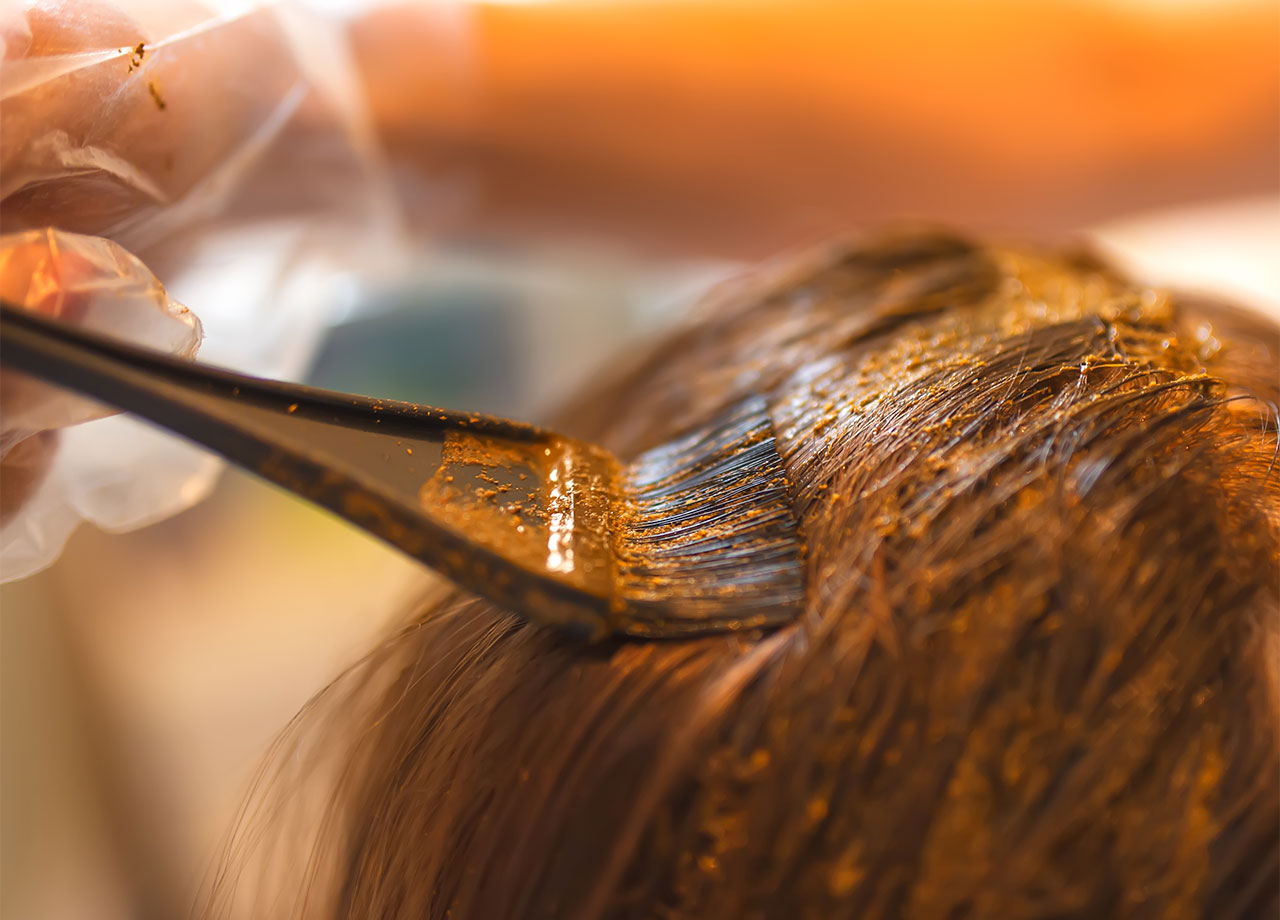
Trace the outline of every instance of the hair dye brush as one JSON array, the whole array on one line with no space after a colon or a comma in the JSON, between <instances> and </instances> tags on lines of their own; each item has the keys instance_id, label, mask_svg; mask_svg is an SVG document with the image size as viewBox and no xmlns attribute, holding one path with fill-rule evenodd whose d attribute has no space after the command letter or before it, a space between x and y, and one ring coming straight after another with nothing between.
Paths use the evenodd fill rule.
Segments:
<instances>
[{"instance_id":1,"label":"hair dye brush","mask_svg":"<svg viewBox=\"0 0 1280 920\"><path fill-rule=\"evenodd\" d=\"M103 337L6 305L0 305L3 364L146 418L343 517L470 590L534 621L592 639L614 634L660 638L777 625L797 616L804 592L801 550L783 469L762 399L737 404L715 423L624 463L597 446L518 422L259 379L203 366Z\"/></svg>"}]
</instances>

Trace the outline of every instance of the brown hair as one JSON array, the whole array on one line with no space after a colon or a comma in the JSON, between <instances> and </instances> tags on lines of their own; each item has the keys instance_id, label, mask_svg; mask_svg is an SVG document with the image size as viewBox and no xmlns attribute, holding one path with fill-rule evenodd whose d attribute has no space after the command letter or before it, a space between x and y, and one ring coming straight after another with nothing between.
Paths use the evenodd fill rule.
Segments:
<instances>
[{"instance_id":1,"label":"brown hair","mask_svg":"<svg viewBox=\"0 0 1280 920\"><path fill-rule=\"evenodd\" d=\"M1252 315L1135 286L1091 256L982 248L947 234L926 232L833 249L726 290L636 367L565 414L566 426L629 457L753 392L768 398L807 546L808 598L800 621L776 631L680 641L575 645L456 592L444 592L325 694L286 740L265 826L281 847L238 856L279 889L258 912L338 918L918 917L1257 917L1275 914L1280 898L1280 708L1276 328ZM293 838L289 818L314 821ZM224 877L217 907L234 893Z\"/></svg>"}]
</instances>

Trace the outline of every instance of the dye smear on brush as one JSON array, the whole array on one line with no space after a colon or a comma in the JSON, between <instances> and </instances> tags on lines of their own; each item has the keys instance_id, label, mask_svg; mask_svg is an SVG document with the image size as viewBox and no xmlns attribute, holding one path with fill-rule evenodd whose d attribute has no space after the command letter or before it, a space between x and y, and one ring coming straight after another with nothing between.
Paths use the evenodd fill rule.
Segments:
<instances>
[{"instance_id":1,"label":"dye smear on brush","mask_svg":"<svg viewBox=\"0 0 1280 920\"><path fill-rule=\"evenodd\" d=\"M616 501L617 462L606 452L580 442L556 438L526 442L468 432L451 431L446 434L440 466L418 494L423 507L464 532L468 538L528 570L551 577L601 599L614 596L614 559L609 524Z\"/></svg>"}]
</instances>

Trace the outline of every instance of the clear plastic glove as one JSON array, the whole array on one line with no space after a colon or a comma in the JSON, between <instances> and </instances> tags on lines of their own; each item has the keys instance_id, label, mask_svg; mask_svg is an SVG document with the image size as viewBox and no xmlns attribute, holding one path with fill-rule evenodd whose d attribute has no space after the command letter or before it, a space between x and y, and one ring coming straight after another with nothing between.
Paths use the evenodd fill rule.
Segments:
<instances>
[{"instance_id":1,"label":"clear plastic glove","mask_svg":"<svg viewBox=\"0 0 1280 920\"><path fill-rule=\"evenodd\" d=\"M77 497L93 494L98 484L120 478L118 455L77 452L56 465L60 429L113 413L107 408L14 371L0 370L0 544L7 577L18 577L37 567L63 543L70 528L83 516L113 523L111 513L102 514L91 503L86 507L77 505ZM109 240L49 230L0 235L0 299L90 329L177 355L193 356L201 339L201 323L188 309L168 298L162 285L138 259Z\"/></svg>"},{"instance_id":2,"label":"clear plastic glove","mask_svg":"<svg viewBox=\"0 0 1280 920\"><path fill-rule=\"evenodd\" d=\"M8 299L77 319L121 337L181 352L194 348L200 328L169 299L166 290L200 316L207 336L202 358L253 373L288 378L302 373L327 323L348 305L354 272L376 273L399 243L396 212L339 24L285 3L160 0L28 0L0 7L0 253ZM50 563L79 519L113 530L140 526L186 508L209 492L220 466L212 456L125 415L64 427L101 413L84 403L6 374L3 431L4 518L0 523L0 581L24 576ZM47 227L106 239L47 233Z\"/></svg>"}]
</instances>

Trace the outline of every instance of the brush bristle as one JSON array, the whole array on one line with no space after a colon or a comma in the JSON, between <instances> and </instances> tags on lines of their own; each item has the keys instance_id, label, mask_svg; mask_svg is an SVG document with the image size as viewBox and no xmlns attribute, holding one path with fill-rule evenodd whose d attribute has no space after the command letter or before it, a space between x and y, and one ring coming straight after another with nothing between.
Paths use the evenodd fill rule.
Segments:
<instances>
[{"instance_id":1,"label":"brush bristle","mask_svg":"<svg viewBox=\"0 0 1280 920\"><path fill-rule=\"evenodd\" d=\"M739 404L709 426L640 456L627 468L624 484L630 503L621 531L616 533L623 621L620 630L633 635L668 636L778 625L796 618L804 596L802 548L789 496L786 477L764 401L754 397Z\"/></svg>"}]
</instances>

